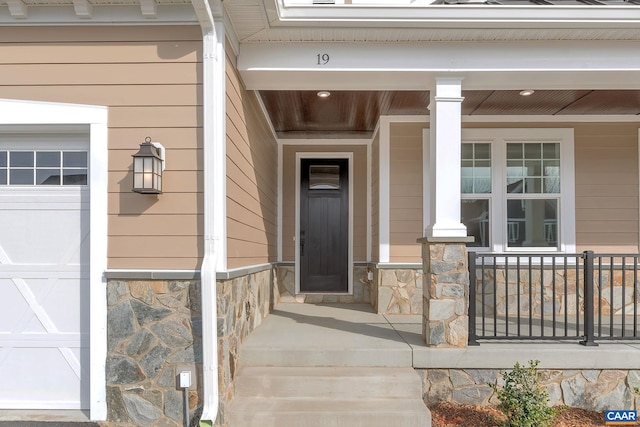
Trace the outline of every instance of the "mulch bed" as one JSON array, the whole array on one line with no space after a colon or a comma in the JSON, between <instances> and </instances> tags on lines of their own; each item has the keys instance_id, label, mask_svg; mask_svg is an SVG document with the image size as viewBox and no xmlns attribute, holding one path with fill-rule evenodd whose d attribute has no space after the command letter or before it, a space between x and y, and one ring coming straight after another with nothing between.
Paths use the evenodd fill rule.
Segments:
<instances>
[{"instance_id":1,"label":"mulch bed","mask_svg":"<svg viewBox=\"0 0 640 427\"><path fill-rule=\"evenodd\" d=\"M432 417L432 427L499 427L506 424L506 418L496 407L492 406L461 405L448 402L441 402L437 404L429 406ZM552 426L555 427L600 427L604 425L604 414L600 412L590 411L577 408L562 408L555 417Z\"/></svg>"}]
</instances>

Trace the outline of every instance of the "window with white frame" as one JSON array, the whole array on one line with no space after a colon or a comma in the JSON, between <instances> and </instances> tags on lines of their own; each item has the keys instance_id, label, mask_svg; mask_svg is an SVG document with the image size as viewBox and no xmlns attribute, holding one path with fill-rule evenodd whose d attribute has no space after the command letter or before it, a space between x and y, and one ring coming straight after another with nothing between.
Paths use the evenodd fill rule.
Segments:
<instances>
[{"instance_id":1,"label":"window with white frame","mask_svg":"<svg viewBox=\"0 0 640 427\"><path fill-rule=\"evenodd\" d=\"M512 250L575 251L575 224L573 148L573 133L571 129L464 129L461 154L461 217L469 235L475 238L470 246L495 251Z\"/></svg>"},{"instance_id":2,"label":"window with white frame","mask_svg":"<svg viewBox=\"0 0 640 427\"><path fill-rule=\"evenodd\" d=\"M88 164L88 156L86 151L56 150L0 150L0 186L67 186L78 185L83 186L87 185Z\"/></svg>"}]
</instances>

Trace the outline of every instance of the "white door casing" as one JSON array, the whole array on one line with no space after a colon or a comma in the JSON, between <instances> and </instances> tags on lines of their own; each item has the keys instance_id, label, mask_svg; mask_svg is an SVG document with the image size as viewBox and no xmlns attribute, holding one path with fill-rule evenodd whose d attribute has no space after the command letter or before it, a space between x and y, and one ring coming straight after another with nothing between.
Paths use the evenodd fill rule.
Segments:
<instances>
[{"instance_id":1,"label":"white door casing","mask_svg":"<svg viewBox=\"0 0 640 427\"><path fill-rule=\"evenodd\" d=\"M107 107L0 99L0 137L9 133L35 133L50 135L55 142L62 133L81 134L89 153L87 186L50 189L38 187L4 188L0 197L3 224L9 220L13 223L0 230L0 296L3 302L12 297L16 306L8 305L15 315L2 314L2 332L7 340L14 339L13 348L26 348L28 343L33 350L29 356L16 356L16 351L0 351L0 364L19 363L25 375L32 372L34 377L59 369L62 380L76 383L63 394L56 383L56 397L44 396L54 388L39 379L37 388L31 388L32 401L38 400L41 407L89 407L91 420L106 420L106 400L105 367L107 350L106 331L106 281L103 274L106 269L107 223ZM8 407L33 407L32 403L16 402L20 394L12 393L14 400Z\"/></svg>"}]
</instances>

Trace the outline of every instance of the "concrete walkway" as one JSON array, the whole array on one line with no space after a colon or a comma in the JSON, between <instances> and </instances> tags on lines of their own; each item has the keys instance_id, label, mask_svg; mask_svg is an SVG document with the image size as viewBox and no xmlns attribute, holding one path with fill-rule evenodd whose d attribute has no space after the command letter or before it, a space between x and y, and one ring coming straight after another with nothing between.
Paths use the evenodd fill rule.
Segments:
<instances>
[{"instance_id":1,"label":"concrete walkway","mask_svg":"<svg viewBox=\"0 0 640 427\"><path fill-rule=\"evenodd\" d=\"M372 366L453 369L509 369L517 362L524 363L530 360L540 360L540 368L557 369L640 369L640 342L601 342L598 347L585 347L575 341L533 342L504 341L483 343L479 346L459 349L427 348L422 338L422 320L420 315L388 315L376 314L368 304L280 304L246 340L241 346L241 363L245 366Z\"/></svg>"}]
</instances>

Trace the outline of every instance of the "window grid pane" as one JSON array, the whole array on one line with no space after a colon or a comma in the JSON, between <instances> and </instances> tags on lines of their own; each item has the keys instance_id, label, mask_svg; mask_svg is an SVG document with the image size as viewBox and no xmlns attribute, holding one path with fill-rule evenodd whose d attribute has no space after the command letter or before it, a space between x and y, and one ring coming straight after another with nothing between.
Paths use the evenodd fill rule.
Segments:
<instances>
[{"instance_id":1,"label":"window grid pane","mask_svg":"<svg viewBox=\"0 0 640 427\"><path fill-rule=\"evenodd\" d=\"M88 172L86 151L65 151L45 150L29 151L21 150L19 151L0 151L0 185L19 186L34 186L87 185Z\"/></svg>"},{"instance_id":2,"label":"window grid pane","mask_svg":"<svg viewBox=\"0 0 640 427\"><path fill-rule=\"evenodd\" d=\"M492 192L491 179L491 145L487 143L463 143L461 154L461 194L489 194Z\"/></svg>"},{"instance_id":3,"label":"window grid pane","mask_svg":"<svg viewBox=\"0 0 640 427\"><path fill-rule=\"evenodd\" d=\"M507 242L509 247L558 247L558 199L509 199L507 202L507 221L506 228Z\"/></svg>"},{"instance_id":4,"label":"window grid pane","mask_svg":"<svg viewBox=\"0 0 640 427\"><path fill-rule=\"evenodd\" d=\"M560 151L558 143L507 143L507 193L544 194L555 194L560 193L560 160L559 155Z\"/></svg>"},{"instance_id":5,"label":"window grid pane","mask_svg":"<svg viewBox=\"0 0 640 427\"><path fill-rule=\"evenodd\" d=\"M490 199L461 199L461 221L467 228L467 234L474 237L474 242L468 243L467 246L472 247L489 247L491 241L490 212L489 207Z\"/></svg>"}]
</instances>

